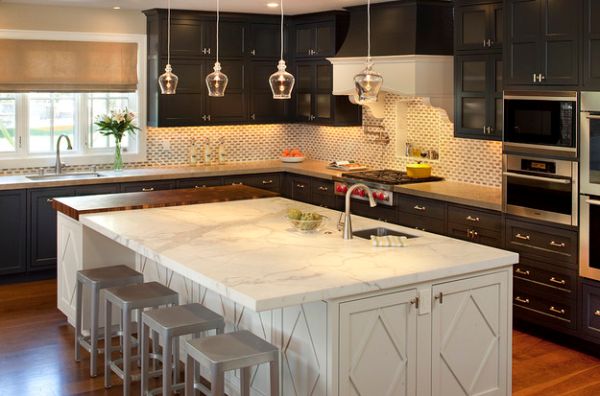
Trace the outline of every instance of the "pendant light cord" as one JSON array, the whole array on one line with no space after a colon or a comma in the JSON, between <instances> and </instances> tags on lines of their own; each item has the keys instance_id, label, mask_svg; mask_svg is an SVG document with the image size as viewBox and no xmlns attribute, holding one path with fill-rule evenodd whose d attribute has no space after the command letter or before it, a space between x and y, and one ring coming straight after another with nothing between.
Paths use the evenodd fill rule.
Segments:
<instances>
[{"instance_id":1,"label":"pendant light cord","mask_svg":"<svg viewBox=\"0 0 600 396\"><path fill-rule=\"evenodd\" d=\"M168 0L168 33L167 31L168 39L168 44L167 42L168 48L167 55L168 57L167 64L171 65L170 64L170 43L171 23L171 0Z\"/></svg>"},{"instance_id":2,"label":"pendant light cord","mask_svg":"<svg viewBox=\"0 0 600 396\"><path fill-rule=\"evenodd\" d=\"M219 60L219 31L220 11L220 2L221 1L217 0L217 7L216 34L216 61L218 64Z\"/></svg>"},{"instance_id":3,"label":"pendant light cord","mask_svg":"<svg viewBox=\"0 0 600 396\"><path fill-rule=\"evenodd\" d=\"M280 49L280 60L283 60L283 56L284 36L284 17L283 4L283 0L280 0L281 21L280 32L280 38L281 42Z\"/></svg>"},{"instance_id":4,"label":"pendant light cord","mask_svg":"<svg viewBox=\"0 0 600 396\"><path fill-rule=\"evenodd\" d=\"M367 27L368 45L368 49L367 64L370 65L371 63L371 35L370 6L370 0L367 0L367 22L368 26Z\"/></svg>"}]
</instances>

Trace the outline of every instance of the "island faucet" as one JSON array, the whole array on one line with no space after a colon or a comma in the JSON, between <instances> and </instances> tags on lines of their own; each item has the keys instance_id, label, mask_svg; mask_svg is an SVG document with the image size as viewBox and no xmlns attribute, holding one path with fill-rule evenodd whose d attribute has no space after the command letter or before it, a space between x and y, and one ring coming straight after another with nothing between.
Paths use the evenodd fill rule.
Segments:
<instances>
[{"instance_id":1,"label":"island faucet","mask_svg":"<svg viewBox=\"0 0 600 396\"><path fill-rule=\"evenodd\" d=\"M366 191L369 201L370 207L375 207L377 204L375 200L370 189L366 184L358 183L353 185L347 190L345 198L345 211L340 215L340 219L338 223L338 231L342 226L342 217L344 218L343 225L343 239L353 239L352 230L351 220L350 205L350 199L353 192L356 188L361 188Z\"/></svg>"},{"instance_id":2,"label":"island faucet","mask_svg":"<svg viewBox=\"0 0 600 396\"><path fill-rule=\"evenodd\" d=\"M60 144L62 139L65 138L67 141L68 146L67 147L68 150L72 150L72 145L70 139L67 135L63 134L61 134L58 138L56 146L56 157L55 172L56 174L60 174L62 173L62 169L65 164L61 162L60 149Z\"/></svg>"}]
</instances>

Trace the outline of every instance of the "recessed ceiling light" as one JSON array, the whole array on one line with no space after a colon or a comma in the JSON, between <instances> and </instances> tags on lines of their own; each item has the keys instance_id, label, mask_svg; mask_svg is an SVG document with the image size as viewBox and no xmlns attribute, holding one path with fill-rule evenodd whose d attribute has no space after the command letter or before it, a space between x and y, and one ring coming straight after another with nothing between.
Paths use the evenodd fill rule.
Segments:
<instances>
[{"instance_id":1,"label":"recessed ceiling light","mask_svg":"<svg viewBox=\"0 0 600 396\"><path fill-rule=\"evenodd\" d=\"M271 2L266 4L268 6L266 7L274 8L279 6L279 3Z\"/></svg>"},{"instance_id":2,"label":"recessed ceiling light","mask_svg":"<svg viewBox=\"0 0 600 396\"><path fill-rule=\"evenodd\" d=\"M115 6L111 8L113 8L113 10L119 10L122 8L119 6Z\"/></svg>"}]
</instances>

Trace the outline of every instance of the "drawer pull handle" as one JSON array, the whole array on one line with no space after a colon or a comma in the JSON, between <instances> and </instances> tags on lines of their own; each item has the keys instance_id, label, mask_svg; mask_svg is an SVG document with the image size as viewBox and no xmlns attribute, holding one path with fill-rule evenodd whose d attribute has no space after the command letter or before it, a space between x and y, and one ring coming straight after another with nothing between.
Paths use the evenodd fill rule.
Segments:
<instances>
[{"instance_id":1,"label":"drawer pull handle","mask_svg":"<svg viewBox=\"0 0 600 396\"><path fill-rule=\"evenodd\" d=\"M296 187L302 189L306 188L305 187L305 185L301 184L296 184Z\"/></svg>"},{"instance_id":2,"label":"drawer pull handle","mask_svg":"<svg viewBox=\"0 0 600 396\"><path fill-rule=\"evenodd\" d=\"M468 229L467 232L467 237L471 239L475 239L478 238L478 233L477 231Z\"/></svg>"},{"instance_id":3,"label":"drawer pull handle","mask_svg":"<svg viewBox=\"0 0 600 396\"><path fill-rule=\"evenodd\" d=\"M150 192L154 191L154 188L152 187L148 188L142 188L142 192Z\"/></svg>"},{"instance_id":4,"label":"drawer pull handle","mask_svg":"<svg viewBox=\"0 0 600 396\"><path fill-rule=\"evenodd\" d=\"M520 240L525 240L529 241L530 240L530 236L529 235L525 235L518 233L515 236L515 238L522 239Z\"/></svg>"},{"instance_id":5,"label":"drawer pull handle","mask_svg":"<svg viewBox=\"0 0 600 396\"><path fill-rule=\"evenodd\" d=\"M208 186L204 185L195 185L194 188L196 189L205 188Z\"/></svg>"},{"instance_id":6,"label":"drawer pull handle","mask_svg":"<svg viewBox=\"0 0 600 396\"><path fill-rule=\"evenodd\" d=\"M413 298L415 299L410 300L410 304L415 306L416 309L419 309L420 305L420 298L418 297Z\"/></svg>"},{"instance_id":7,"label":"drawer pull handle","mask_svg":"<svg viewBox=\"0 0 600 396\"><path fill-rule=\"evenodd\" d=\"M600 308L598 311L597 309L594 313L595 316L600 317Z\"/></svg>"},{"instance_id":8,"label":"drawer pull handle","mask_svg":"<svg viewBox=\"0 0 600 396\"><path fill-rule=\"evenodd\" d=\"M48 203L53 203L54 201L55 200L51 198L47 198L46 201Z\"/></svg>"},{"instance_id":9,"label":"drawer pull handle","mask_svg":"<svg viewBox=\"0 0 600 396\"><path fill-rule=\"evenodd\" d=\"M273 184L273 180L262 180L262 184L264 185Z\"/></svg>"},{"instance_id":10,"label":"drawer pull handle","mask_svg":"<svg viewBox=\"0 0 600 396\"><path fill-rule=\"evenodd\" d=\"M550 243L550 246L555 247L561 248L565 248L566 246L566 244L564 242L558 243L552 240Z\"/></svg>"},{"instance_id":11,"label":"drawer pull handle","mask_svg":"<svg viewBox=\"0 0 600 396\"><path fill-rule=\"evenodd\" d=\"M515 298L516 301L521 303L528 304L530 303L530 300L527 298L522 298L518 296L516 297Z\"/></svg>"},{"instance_id":12,"label":"drawer pull handle","mask_svg":"<svg viewBox=\"0 0 600 396\"><path fill-rule=\"evenodd\" d=\"M561 285L565 285L566 283L567 282L563 279L558 279L554 277L552 277L548 280L551 282Z\"/></svg>"},{"instance_id":13,"label":"drawer pull handle","mask_svg":"<svg viewBox=\"0 0 600 396\"><path fill-rule=\"evenodd\" d=\"M231 185L238 186L243 185L243 183L241 182L232 182Z\"/></svg>"},{"instance_id":14,"label":"drawer pull handle","mask_svg":"<svg viewBox=\"0 0 600 396\"><path fill-rule=\"evenodd\" d=\"M439 303L442 304L443 304L443 292L441 292L433 298L436 300L439 300Z\"/></svg>"},{"instance_id":15,"label":"drawer pull handle","mask_svg":"<svg viewBox=\"0 0 600 396\"><path fill-rule=\"evenodd\" d=\"M324 191L324 192L328 191L328 187L319 186L318 188L320 191Z\"/></svg>"},{"instance_id":16,"label":"drawer pull handle","mask_svg":"<svg viewBox=\"0 0 600 396\"><path fill-rule=\"evenodd\" d=\"M564 309L558 309L553 306L552 305L549 309L549 311L562 315L566 314Z\"/></svg>"},{"instance_id":17,"label":"drawer pull handle","mask_svg":"<svg viewBox=\"0 0 600 396\"><path fill-rule=\"evenodd\" d=\"M530 271L528 270L523 270L520 268L516 268L515 271L518 274L528 276L530 275Z\"/></svg>"},{"instance_id":18,"label":"drawer pull handle","mask_svg":"<svg viewBox=\"0 0 600 396\"><path fill-rule=\"evenodd\" d=\"M414 208L415 210L422 211L426 211L427 209L427 207L418 205L415 205Z\"/></svg>"},{"instance_id":19,"label":"drawer pull handle","mask_svg":"<svg viewBox=\"0 0 600 396\"><path fill-rule=\"evenodd\" d=\"M469 215L469 216L466 217L467 222L468 221L475 222L479 222L480 220L480 218L478 217L473 217Z\"/></svg>"}]
</instances>

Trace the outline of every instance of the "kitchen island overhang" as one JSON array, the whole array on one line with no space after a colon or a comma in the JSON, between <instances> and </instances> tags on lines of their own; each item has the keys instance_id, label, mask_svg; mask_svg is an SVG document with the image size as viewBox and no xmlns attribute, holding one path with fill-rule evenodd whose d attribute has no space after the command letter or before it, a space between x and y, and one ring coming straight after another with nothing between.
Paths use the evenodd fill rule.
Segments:
<instances>
[{"instance_id":1,"label":"kitchen island overhang","mask_svg":"<svg viewBox=\"0 0 600 396\"><path fill-rule=\"evenodd\" d=\"M283 355L282 394L346 395L353 394L386 394L380 386L393 390L392 395L408 393L451 395L442 389L496 390L488 394L510 394L510 343L512 279L512 265L519 261L517 254L359 217L354 218L355 230L383 226L416 235L405 248L374 248L367 239L343 240L333 225L318 234L303 234L291 231L283 213L291 206L314 210L336 219L337 212L280 198L264 199L83 215L78 222L89 249L82 250L83 263L89 250L94 267L102 265L102 254L106 257L106 265L113 265L109 251L123 259L128 254L137 268L144 271L147 280L159 280L180 292L182 303L199 301L226 317L229 330L245 327L281 348ZM365 365L363 357L374 352L406 367L401 373L376 361ZM468 330L474 341L462 346L461 360L468 363L449 363L462 342L455 336ZM259 393L266 389L266 374L260 369L253 386ZM62 223L75 221L59 214L59 232ZM227 381L235 385L238 377L230 376ZM380 390L384 393L370 393L366 389ZM397 351L395 361L389 351ZM235 387L228 391L236 394Z\"/></svg>"}]
</instances>

